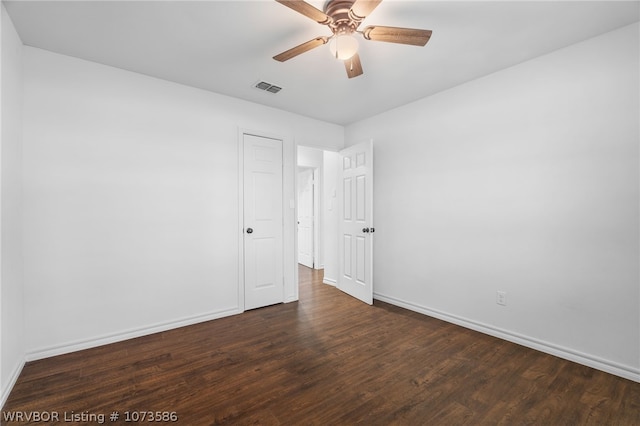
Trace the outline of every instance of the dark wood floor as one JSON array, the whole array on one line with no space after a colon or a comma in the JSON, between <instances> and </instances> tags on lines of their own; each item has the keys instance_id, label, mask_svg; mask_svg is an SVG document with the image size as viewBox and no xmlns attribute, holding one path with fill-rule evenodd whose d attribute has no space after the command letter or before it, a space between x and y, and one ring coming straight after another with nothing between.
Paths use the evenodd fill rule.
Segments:
<instances>
[{"instance_id":1,"label":"dark wood floor","mask_svg":"<svg viewBox=\"0 0 640 426\"><path fill-rule=\"evenodd\" d=\"M250 311L243 314L27 364L3 410L3 414L21 411L58 412L61 425L73 416L105 414L104 423L125 423L126 410L131 420L140 417L139 411L175 412L179 424L192 425L222 424L323 425L356 424L440 425L525 424L556 425L600 424L605 425L640 425L640 384L380 302L367 306L321 282L321 273L300 267L300 301ZM117 422L110 422L109 415L116 410L121 414Z\"/></svg>"}]
</instances>

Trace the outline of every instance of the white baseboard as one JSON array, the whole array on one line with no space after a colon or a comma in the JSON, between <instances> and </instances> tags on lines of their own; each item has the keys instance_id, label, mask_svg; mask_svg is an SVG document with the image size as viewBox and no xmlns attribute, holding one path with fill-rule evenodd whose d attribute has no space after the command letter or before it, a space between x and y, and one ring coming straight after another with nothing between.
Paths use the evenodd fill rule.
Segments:
<instances>
[{"instance_id":1,"label":"white baseboard","mask_svg":"<svg viewBox=\"0 0 640 426\"><path fill-rule=\"evenodd\" d=\"M618 363L547 342L513 332L447 313L422 306L386 295L374 293L374 299L394 305L448 322L508 341L593 368L640 383L640 369Z\"/></svg>"},{"instance_id":2,"label":"white baseboard","mask_svg":"<svg viewBox=\"0 0 640 426\"><path fill-rule=\"evenodd\" d=\"M333 286L337 286L337 281L331 278L325 277L323 279L323 283L326 284Z\"/></svg>"},{"instance_id":3,"label":"white baseboard","mask_svg":"<svg viewBox=\"0 0 640 426\"><path fill-rule=\"evenodd\" d=\"M149 326L101 336L89 339L75 341L59 345L32 350L27 352L26 357L26 361L31 361L50 357L104 345L139 337L173 329L237 314L243 313L237 306L233 308L211 312L167 322L154 324Z\"/></svg>"},{"instance_id":4,"label":"white baseboard","mask_svg":"<svg viewBox=\"0 0 640 426\"><path fill-rule=\"evenodd\" d=\"M2 410L15 384L16 383L25 364L25 359L23 359L17 363L12 372L7 383L3 388L0 397L0 411Z\"/></svg>"}]
</instances>

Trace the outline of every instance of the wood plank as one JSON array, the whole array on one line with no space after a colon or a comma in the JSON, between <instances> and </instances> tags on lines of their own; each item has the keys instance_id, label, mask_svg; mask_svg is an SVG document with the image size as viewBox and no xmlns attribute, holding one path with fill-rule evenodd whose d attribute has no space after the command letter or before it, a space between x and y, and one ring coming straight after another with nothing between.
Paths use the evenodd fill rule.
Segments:
<instances>
[{"instance_id":1,"label":"wood plank","mask_svg":"<svg viewBox=\"0 0 640 426\"><path fill-rule=\"evenodd\" d=\"M300 301L253 310L242 314L26 364L4 408L3 412L28 411L86 412L107 415L114 411L145 410L177 412L179 424L407 424L597 424L640 425L640 384L378 301L370 307L321 282L323 273L300 267Z\"/></svg>"},{"instance_id":2,"label":"wood plank","mask_svg":"<svg viewBox=\"0 0 640 426\"><path fill-rule=\"evenodd\" d=\"M368 26L363 31L363 35L365 39L377 41L387 42L420 46L424 46L429 40L432 34L431 30L382 26Z\"/></svg>"},{"instance_id":3,"label":"wood plank","mask_svg":"<svg viewBox=\"0 0 640 426\"><path fill-rule=\"evenodd\" d=\"M309 41L301 44L292 48L273 57L276 60L282 62L286 61L301 54L327 43L328 39L327 37L317 37Z\"/></svg>"},{"instance_id":4,"label":"wood plank","mask_svg":"<svg viewBox=\"0 0 640 426\"><path fill-rule=\"evenodd\" d=\"M344 61L345 69L349 78L353 78L363 74L363 71L360 59L358 53L356 53L350 58Z\"/></svg>"}]
</instances>

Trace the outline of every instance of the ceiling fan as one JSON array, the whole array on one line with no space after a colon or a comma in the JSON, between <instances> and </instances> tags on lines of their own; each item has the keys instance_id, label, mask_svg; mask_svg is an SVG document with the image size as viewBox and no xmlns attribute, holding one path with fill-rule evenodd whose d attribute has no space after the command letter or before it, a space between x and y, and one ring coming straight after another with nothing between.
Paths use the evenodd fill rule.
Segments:
<instances>
[{"instance_id":1,"label":"ceiling fan","mask_svg":"<svg viewBox=\"0 0 640 426\"><path fill-rule=\"evenodd\" d=\"M362 22L383 0L329 0L322 11L302 0L276 0L277 2L286 6L301 14L310 18L323 25L327 25L333 33L331 36L320 36L292 48L273 57L277 61L283 62L329 42L332 55L337 59L343 60L348 77L352 78L363 74L362 66L357 51L358 44L355 34L361 34L365 40L371 40L419 46L424 46L430 39L432 31L428 30L381 26L368 26L361 31L357 29Z\"/></svg>"}]
</instances>

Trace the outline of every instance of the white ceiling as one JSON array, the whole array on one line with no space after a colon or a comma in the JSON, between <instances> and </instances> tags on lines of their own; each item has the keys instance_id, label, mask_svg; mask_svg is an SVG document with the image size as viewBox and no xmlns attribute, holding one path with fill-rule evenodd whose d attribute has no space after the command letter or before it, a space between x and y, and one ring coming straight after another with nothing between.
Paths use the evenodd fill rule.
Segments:
<instances>
[{"instance_id":1,"label":"white ceiling","mask_svg":"<svg viewBox=\"0 0 640 426\"><path fill-rule=\"evenodd\" d=\"M24 44L247 100L342 125L362 119L569 45L640 20L640 1L414 1L384 0L361 25L382 25L431 29L434 34L425 48L361 40L359 50L365 75L348 80L343 64L332 58L325 45L283 63L272 60L274 55L320 35L330 35L329 29L272 0L213 1L4 1L5 5ZM252 87L259 79L284 87L279 94L271 94ZM323 1L308 1L322 10Z\"/></svg>"}]
</instances>

